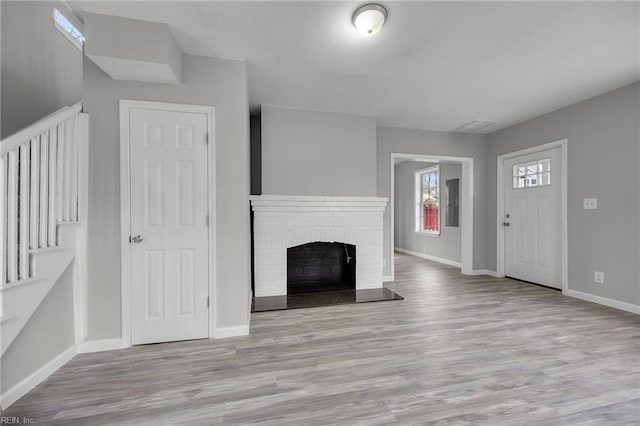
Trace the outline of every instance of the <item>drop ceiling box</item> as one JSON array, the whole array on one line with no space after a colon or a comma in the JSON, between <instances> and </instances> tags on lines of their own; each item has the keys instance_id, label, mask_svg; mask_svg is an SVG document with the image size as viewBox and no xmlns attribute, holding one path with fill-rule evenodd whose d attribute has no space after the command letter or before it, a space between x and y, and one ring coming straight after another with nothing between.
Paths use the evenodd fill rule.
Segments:
<instances>
[{"instance_id":1,"label":"drop ceiling box","mask_svg":"<svg viewBox=\"0 0 640 426\"><path fill-rule=\"evenodd\" d=\"M84 18L86 39L85 46L85 54L114 80L129 80L158 83L181 84L182 52L178 47L167 24L163 24L113 16L87 13Z\"/></svg>"}]
</instances>

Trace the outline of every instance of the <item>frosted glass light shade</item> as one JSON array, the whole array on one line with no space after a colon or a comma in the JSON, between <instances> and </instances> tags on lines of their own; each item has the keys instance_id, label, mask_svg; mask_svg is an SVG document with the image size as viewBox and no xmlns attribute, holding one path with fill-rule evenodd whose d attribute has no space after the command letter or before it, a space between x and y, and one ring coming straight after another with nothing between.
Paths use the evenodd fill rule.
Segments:
<instances>
[{"instance_id":1,"label":"frosted glass light shade","mask_svg":"<svg viewBox=\"0 0 640 426\"><path fill-rule=\"evenodd\" d=\"M357 9L354 13L352 20L354 26L358 32L364 35L369 36L373 35L380 31L387 17L387 10L382 6L378 4L367 4Z\"/></svg>"}]
</instances>

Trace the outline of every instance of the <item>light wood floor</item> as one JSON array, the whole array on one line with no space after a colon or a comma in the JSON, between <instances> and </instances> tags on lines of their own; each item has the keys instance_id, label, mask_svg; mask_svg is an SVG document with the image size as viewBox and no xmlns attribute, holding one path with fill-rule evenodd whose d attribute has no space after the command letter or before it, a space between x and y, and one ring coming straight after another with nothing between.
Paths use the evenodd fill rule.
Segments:
<instances>
[{"instance_id":1,"label":"light wood floor","mask_svg":"<svg viewBox=\"0 0 640 426\"><path fill-rule=\"evenodd\" d=\"M211 341L196 341L135 347L126 350L80 355L7 410L5 415L34 416L39 424L293 424L492 424L639 424L640 420L640 316L565 297L558 292L518 282L487 277L464 277L454 268L400 254L396 256L396 281L387 285L406 300L252 314L251 336Z\"/></svg>"}]
</instances>

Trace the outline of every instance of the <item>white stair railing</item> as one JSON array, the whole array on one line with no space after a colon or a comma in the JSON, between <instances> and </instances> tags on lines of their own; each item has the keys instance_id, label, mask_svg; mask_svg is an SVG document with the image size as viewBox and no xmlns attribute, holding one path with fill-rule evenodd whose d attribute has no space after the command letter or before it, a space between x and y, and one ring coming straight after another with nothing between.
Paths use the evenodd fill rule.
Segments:
<instances>
[{"instance_id":1,"label":"white stair railing","mask_svg":"<svg viewBox=\"0 0 640 426\"><path fill-rule=\"evenodd\" d=\"M42 250L56 248L60 243L58 225L78 222L79 118L82 108L82 102L70 107L64 108L0 142L0 208L3 217L0 236L2 251L0 259L1 269L0 288L17 285L36 276L32 254Z\"/></svg>"}]
</instances>

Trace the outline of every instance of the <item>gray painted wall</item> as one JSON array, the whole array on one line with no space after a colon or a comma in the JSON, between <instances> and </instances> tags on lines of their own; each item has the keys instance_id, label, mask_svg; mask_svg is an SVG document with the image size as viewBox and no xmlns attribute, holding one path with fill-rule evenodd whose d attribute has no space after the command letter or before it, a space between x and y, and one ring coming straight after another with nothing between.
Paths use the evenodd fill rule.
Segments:
<instances>
[{"instance_id":1,"label":"gray painted wall","mask_svg":"<svg viewBox=\"0 0 640 426\"><path fill-rule=\"evenodd\" d=\"M376 175L376 119L372 117L316 111L300 110L262 106L262 193L284 195L375 196L377 192Z\"/></svg>"},{"instance_id":2,"label":"gray painted wall","mask_svg":"<svg viewBox=\"0 0 640 426\"><path fill-rule=\"evenodd\" d=\"M1 1L0 5L1 11L1 64L0 68L2 93L0 105L0 137L5 138L63 107L77 103L82 97L82 53L54 27L52 16L54 6L72 20L71 14L61 2ZM79 23L73 22L79 27Z\"/></svg>"},{"instance_id":3,"label":"gray painted wall","mask_svg":"<svg viewBox=\"0 0 640 426\"><path fill-rule=\"evenodd\" d=\"M66 350L74 345L73 292L73 268L71 264L50 291L16 338L2 356L2 366L1 389L3 393L54 359Z\"/></svg>"},{"instance_id":4,"label":"gray painted wall","mask_svg":"<svg viewBox=\"0 0 640 426\"><path fill-rule=\"evenodd\" d=\"M400 153L464 157L474 158L474 190L473 269L486 269L488 264L487 257L487 233L486 229L487 217L486 199L489 191L485 185L487 173L487 148L486 135L469 135L413 129L386 127L378 127L378 196L389 197L390 193L390 159L391 153ZM390 275L390 226L391 217L388 207L384 215L384 275Z\"/></svg>"},{"instance_id":5,"label":"gray painted wall","mask_svg":"<svg viewBox=\"0 0 640 426\"><path fill-rule=\"evenodd\" d=\"M496 160L499 155L561 139L568 139L568 270L569 288L575 290L634 304L640 304L640 274L638 269L640 232L639 183L640 105L640 82L508 128L489 135L489 167L487 185L492 189L488 194L488 263L493 270L496 264ZM582 207L582 198L598 198L598 210L585 211ZM605 285L593 283L593 270L605 272Z\"/></svg>"},{"instance_id":6,"label":"gray painted wall","mask_svg":"<svg viewBox=\"0 0 640 426\"><path fill-rule=\"evenodd\" d=\"M394 224L394 247L400 248L457 262L461 262L461 226L455 227L446 226L446 180L458 178L461 185L462 167L461 163L440 163L440 192L441 196L440 219L441 231L440 235L428 235L416 233L415 188L415 172L436 165L431 163L407 161L395 165L394 190L395 201Z\"/></svg>"},{"instance_id":7,"label":"gray painted wall","mask_svg":"<svg viewBox=\"0 0 640 426\"><path fill-rule=\"evenodd\" d=\"M218 291L214 298L219 327L247 325L250 281L249 258L249 116L245 62L210 58L183 54L183 84L178 86L113 80L88 59L84 59L84 87L85 109L90 116L89 181L88 301L88 340L115 338L121 335L120 286L120 230L119 99L130 99L215 106L216 129L216 209L217 277Z\"/></svg>"}]
</instances>

